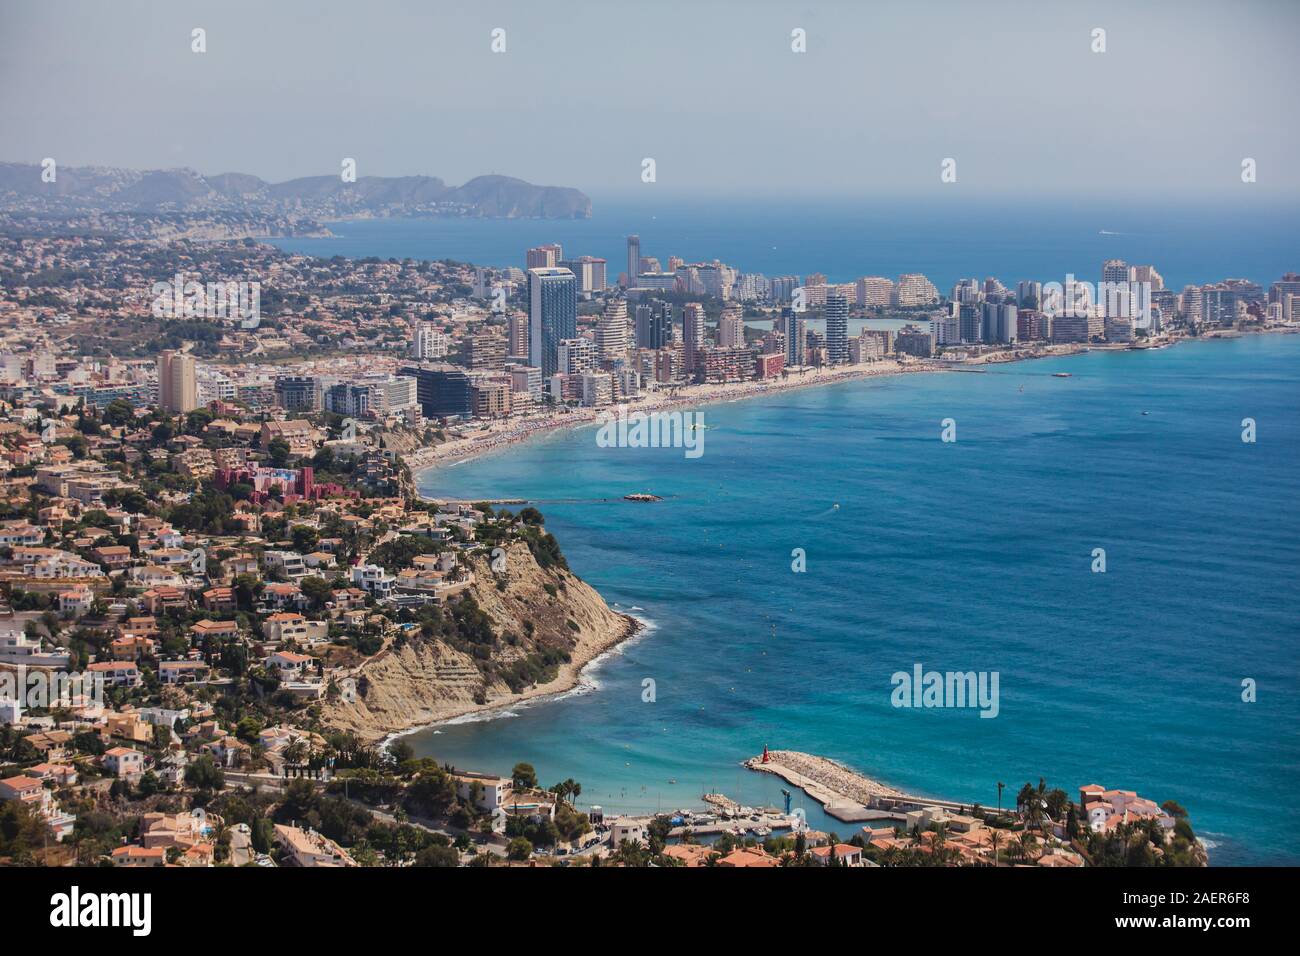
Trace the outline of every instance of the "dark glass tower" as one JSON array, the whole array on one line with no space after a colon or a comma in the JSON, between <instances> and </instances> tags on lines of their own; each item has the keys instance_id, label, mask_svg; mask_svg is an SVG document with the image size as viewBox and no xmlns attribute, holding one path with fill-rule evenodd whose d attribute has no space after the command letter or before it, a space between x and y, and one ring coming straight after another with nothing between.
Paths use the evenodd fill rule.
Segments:
<instances>
[{"instance_id":1,"label":"dark glass tower","mask_svg":"<svg viewBox=\"0 0 1300 956\"><path fill-rule=\"evenodd\" d=\"M577 279L570 270L559 268L535 268L528 271L530 309L529 360L531 365L540 368L545 380L557 372L559 344L562 340L576 338Z\"/></svg>"},{"instance_id":2,"label":"dark glass tower","mask_svg":"<svg viewBox=\"0 0 1300 956\"><path fill-rule=\"evenodd\" d=\"M637 284L637 277L640 271L640 241L638 235L628 235L627 240L627 288L634 288Z\"/></svg>"},{"instance_id":3,"label":"dark glass tower","mask_svg":"<svg viewBox=\"0 0 1300 956\"><path fill-rule=\"evenodd\" d=\"M843 295L833 293L827 296L824 312L826 323L826 338L829 363L833 365L847 363L849 359L848 344L848 301Z\"/></svg>"}]
</instances>

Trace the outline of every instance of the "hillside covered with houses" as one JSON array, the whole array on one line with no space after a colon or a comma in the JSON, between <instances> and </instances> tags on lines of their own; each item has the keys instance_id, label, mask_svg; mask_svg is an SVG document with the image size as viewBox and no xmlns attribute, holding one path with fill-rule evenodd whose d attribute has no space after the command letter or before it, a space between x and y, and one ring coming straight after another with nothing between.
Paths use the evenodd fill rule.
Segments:
<instances>
[{"instance_id":1,"label":"hillside covered with houses","mask_svg":"<svg viewBox=\"0 0 1300 956\"><path fill-rule=\"evenodd\" d=\"M179 416L117 403L55 416L5 407L0 429L0 814L6 827L0 857L17 862L147 865L412 863L417 856L458 862L471 834L504 837L506 827L476 777L377 744L390 732L545 690L636 628L571 573L540 512L417 498L399 455L384 451L381 428L343 435L339 421L254 417L238 407L205 408ZM537 789L529 815L547 807L541 840L591 831L565 800L522 779L514 799ZM69 673L86 679L72 690L41 678ZM393 810L444 824L418 827L392 818ZM366 801L390 811L373 816ZM49 684L46 698L28 691Z\"/></svg>"}]
</instances>

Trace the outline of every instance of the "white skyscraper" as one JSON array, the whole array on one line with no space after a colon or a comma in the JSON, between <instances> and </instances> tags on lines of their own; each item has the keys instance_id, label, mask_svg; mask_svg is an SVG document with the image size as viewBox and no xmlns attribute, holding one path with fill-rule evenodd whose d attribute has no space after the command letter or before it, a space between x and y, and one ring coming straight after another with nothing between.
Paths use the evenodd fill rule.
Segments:
<instances>
[{"instance_id":1,"label":"white skyscraper","mask_svg":"<svg viewBox=\"0 0 1300 956\"><path fill-rule=\"evenodd\" d=\"M626 361L629 344L629 332L626 299L616 298L607 303L595 333L595 343L601 362L611 362Z\"/></svg>"},{"instance_id":2,"label":"white skyscraper","mask_svg":"<svg viewBox=\"0 0 1300 956\"><path fill-rule=\"evenodd\" d=\"M413 330L411 349L411 357L418 360L436 359L446 357L448 350L448 338L446 334L429 322L417 322Z\"/></svg>"},{"instance_id":3,"label":"white skyscraper","mask_svg":"<svg viewBox=\"0 0 1300 956\"><path fill-rule=\"evenodd\" d=\"M890 305L894 290L894 282L887 277L863 277L856 281L856 295L857 305L861 307L885 307Z\"/></svg>"},{"instance_id":4,"label":"white skyscraper","mask_svg":"<svg viewBox=\"0 0 1300 956\"><path fill-rule=\"evenodd\" d=\"M897 304L902 307L931 305L938 301L938 293L934 285L923 274L904 274L899 277L896 290Z\"/></svg>"},{"instance_id":5,"label":"white skyscraper","mask_svg":"<svg viewBox=\"0 0 1300 956\"><path fill-rule=\"evenodd\" d=\"M723 308L719 321L718 340L718 346L724 348L743 348L745 344L745 329L743 311L738 305L730 305Z\"/></svg>"}]
</instances>

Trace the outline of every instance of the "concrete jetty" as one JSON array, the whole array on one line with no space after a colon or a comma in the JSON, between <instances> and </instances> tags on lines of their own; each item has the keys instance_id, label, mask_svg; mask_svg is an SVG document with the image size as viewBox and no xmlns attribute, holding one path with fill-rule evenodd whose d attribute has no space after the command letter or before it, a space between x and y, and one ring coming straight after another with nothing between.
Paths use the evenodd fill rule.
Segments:
<instances>
[{"instance_id":1,"label":"concrete jetty","mask_svg":"<svg viewBox=\"0 0 1300 956\"><path fill-rule=\"evenodd\" d=\"M763 755L759 755L744 761L743 765L752 771L772 773L801 789L823 806L828 815L845 822L855 822L880 819L898 819L901 811L933 806L953 811L967 810L971 804L907 794L864 776L829 758L795 751L770 751Z\"/></svg>"}]
</instances>

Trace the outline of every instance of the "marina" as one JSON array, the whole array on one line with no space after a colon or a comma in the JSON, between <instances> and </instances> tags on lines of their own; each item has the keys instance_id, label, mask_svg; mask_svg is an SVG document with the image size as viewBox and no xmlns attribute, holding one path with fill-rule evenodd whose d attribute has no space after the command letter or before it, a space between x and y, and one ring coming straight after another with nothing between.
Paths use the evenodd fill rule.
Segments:
<instances>
[{"instance_id":1,"label":"marina","mask_svg":"<svg viewBox=\"0 0 1300 956\"><path fill-rule=\"evenodd\" d=\"M828 815L845 822L860 822L885 819L906 821L905 811L926 807L938 807L948 811L965 812L972 804L903 793L864 776L828 758L792 751L769 751L765 748L763 753L744 761L744 766L753 771L772 773L805 792L820 804Z\"/></svg>"},{"instance_id":2,"label":"marina","mask_svg":"<svg viewBox=\"0 0 1300 956\"><path fill-rule=\"evenodd\" d=\"M671 828L668 833L669 838L680 840L688 836L695 837L720 836L726 833L738 838L764 839L776 833L801 830L803 822L798 814L786 813L775 807L756 808L744 806L720 794L707 794L702 798L713 806L710 810L679 809L667 814ZM621 823L647 826L655 819L655 815L636 815L621 818Z\"/></svg>"}]
</instances>

